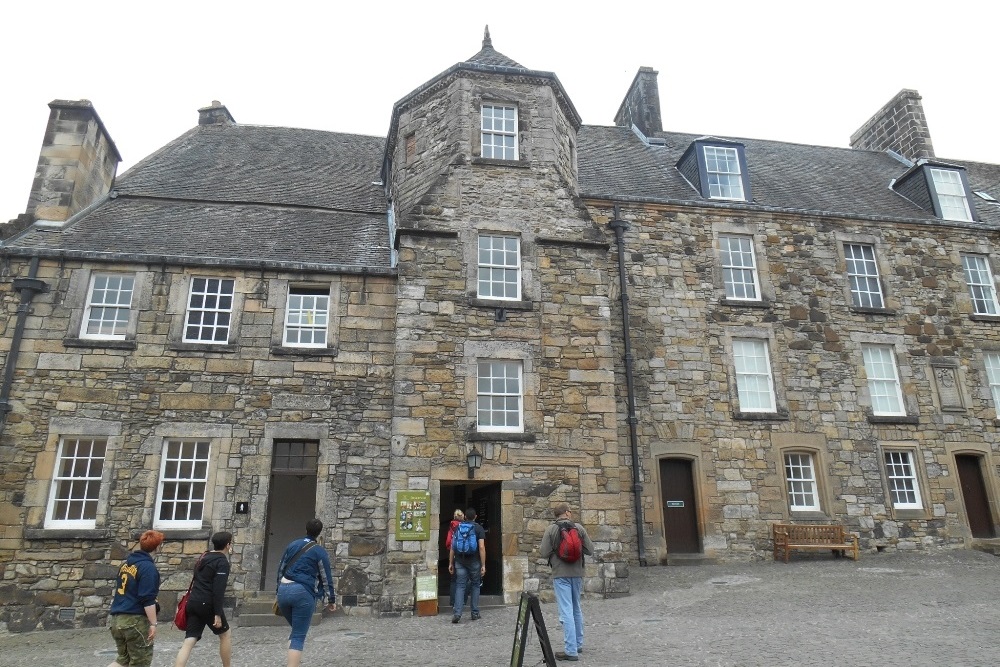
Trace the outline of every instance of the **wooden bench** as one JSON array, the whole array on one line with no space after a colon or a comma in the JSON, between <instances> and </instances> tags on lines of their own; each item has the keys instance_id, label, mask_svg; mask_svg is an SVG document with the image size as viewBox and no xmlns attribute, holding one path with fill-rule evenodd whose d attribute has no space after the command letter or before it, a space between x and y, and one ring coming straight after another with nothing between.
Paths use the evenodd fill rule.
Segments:
<instances>
[{"instance_id":1,"label":"wooden bench","mask_svg":"<svg viewBox=\"0 0 1000 667\"><path fill-rule=\"evenodd\" d=\"M851 552L852 560L857 560L859 554L858 537L852 534L848 534L842 525L820 524L786 524L776 523L772 525L773 547L773 556L775 560L779 560L779 554L783 553L785 563L789 562L790 551L794 549L803 550L831 550L835 557L842 557L847 552Z\"/></svg>"}]
</instances>

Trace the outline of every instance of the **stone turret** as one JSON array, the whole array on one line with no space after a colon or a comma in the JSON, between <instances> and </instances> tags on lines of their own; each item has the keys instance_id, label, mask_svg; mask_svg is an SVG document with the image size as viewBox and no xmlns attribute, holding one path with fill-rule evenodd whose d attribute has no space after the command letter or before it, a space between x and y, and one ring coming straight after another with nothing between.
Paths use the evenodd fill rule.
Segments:
<instances>
[{"instance_id":1,"label":"stone turret","mask_svg":"<svg viewBox=\"0 0 1000 667\"><path fill-rule=\"evenodd\" d=\"M115 145L90 101L53 100L49 105L50 114L26 211L32 219L62 222L100 199L110 191L121 157Z\"/></svg>"},{"instance_id":2,"label":"stone turret","mask_svg":"<svg viewBox=\"0 0 1000 667\"><path fill-rule=\"evenodd\" d=\"M912 161L922 158L934 158L934 152L929 131L921 102L921 97L915 90L903 89L887 103L850 137L850 146L855 149L882 151L890 150Z\"/></svg>"}]
</instances>

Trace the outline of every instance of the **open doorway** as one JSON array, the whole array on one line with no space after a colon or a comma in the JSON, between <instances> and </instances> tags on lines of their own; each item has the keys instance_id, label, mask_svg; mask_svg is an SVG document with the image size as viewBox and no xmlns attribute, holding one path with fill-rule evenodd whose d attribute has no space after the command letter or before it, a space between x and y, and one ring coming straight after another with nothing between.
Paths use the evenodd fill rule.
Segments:
<instances>
[{"instance_id":1,"label":"open doorway","mask_svg":"<svg viewBox=\"0 0 1000 667\"><path fill-rule=\"evenodd\" d=\"M477 522L485 529L486 573L480 591L480 595L498 596L503 594L502 562L501 501L501 482L457 482L441 481L441 487L439 527L439 597L443 599L449 595L451 578L448 568L448 552L446 546L446 538L455 509L465 509L471 506L477 509Z\"/></svg>"},{"instance_id":2,"label":"open doorway","mask_svg":"<svg viewBox=\"0 0 1000 667\"><path fill-rule=\"evenodd\" d=\"M276 591L276 573L282 554L289 543L294 539L305 536L305 523L311 519L315 519L319 441L276 440L274 444L268 504L261 586L261 590Z\"/></svg>"}]
</instances>

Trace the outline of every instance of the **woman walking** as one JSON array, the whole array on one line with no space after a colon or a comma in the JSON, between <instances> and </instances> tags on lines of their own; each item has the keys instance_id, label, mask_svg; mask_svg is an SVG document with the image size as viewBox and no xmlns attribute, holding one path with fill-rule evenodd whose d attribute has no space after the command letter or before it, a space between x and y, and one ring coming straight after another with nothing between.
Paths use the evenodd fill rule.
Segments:
<instances>
[{"instance_id":1,"label":"woman walking","mask_svg":"<svg viewBox=\"0 0 1000 667\"><path fill-rule=\"evenodd\" d=\"M282 614L291 627L286 667L299 667L306 637L316 605L316 600L320 600L325 596L320 569L321 565L325 573L328 603L327 610L333 612L336 608L330 561L327 551L316 542L324 525L318 518L306 522L306 537L293 540L285 550L278 568L277 585L277 599Z\"/></svg>"},{"instance_id":2,"label":"woman walking","mask_svg":"<svg viewBox=\"0 0 1000 667\"><path fill-rule=\"evenodd\" d=\"M219 639L219 653L223 667L230 667L232 649L230 627L224 613L223 602L230 569L228 556L232 554L232 545L233 535L229 532L216 532L211 539L214 550L203 554L196 563L192 581L191 592L187 605L188 623L184 641L175 661L175 667L185 667L195 644L201 639L204 628L208 627Z\"/></svg>"}]
</instances>

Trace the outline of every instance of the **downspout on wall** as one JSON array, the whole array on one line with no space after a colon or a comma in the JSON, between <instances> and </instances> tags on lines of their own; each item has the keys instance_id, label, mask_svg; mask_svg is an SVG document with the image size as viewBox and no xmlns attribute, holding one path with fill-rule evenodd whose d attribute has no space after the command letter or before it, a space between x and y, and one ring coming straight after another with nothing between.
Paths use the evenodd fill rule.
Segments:
<instances>
[{"instance_id":1,"label":"downspout on wall","mask_svg":"<svg viewBox=\"0 0 1000 667\"><path fill-rule=\"evenodd\" d=\"M630 447L631 447L634 511L636 521L638 558L640 566L647 566L644 534L644 522L642 506L642 468L639 456L637 433L637 418L635 406L635 392L633 370L634 359L631 350L628 301L628 285L625 267L624 233L628 226L619 216L619 208L616 204L613 217L608 226L615 231L618 254L618 261L622 314L622 322L624 345L624 358L627 387L627 401Z\"/></svg>"},{"instance_id":2,"label":"downspout on wall","mask_svg":"<svg viewBox=\"0 0 1000 667\"><path fill-rule=\"evenodd\" d=\"M10 348L6 358L2 383L0 387L0 436L2 436L6 421L6 416L12 409L10 398L14 376L26 322L30 309L31 302L36 294L47 292L49 288L48 284L36 278L39 264L39 257L31 257L27 278L14 278L13 283L13 288L20 293L20 302L17 308L17 318Z\"/></svg>"}]
</instances>

